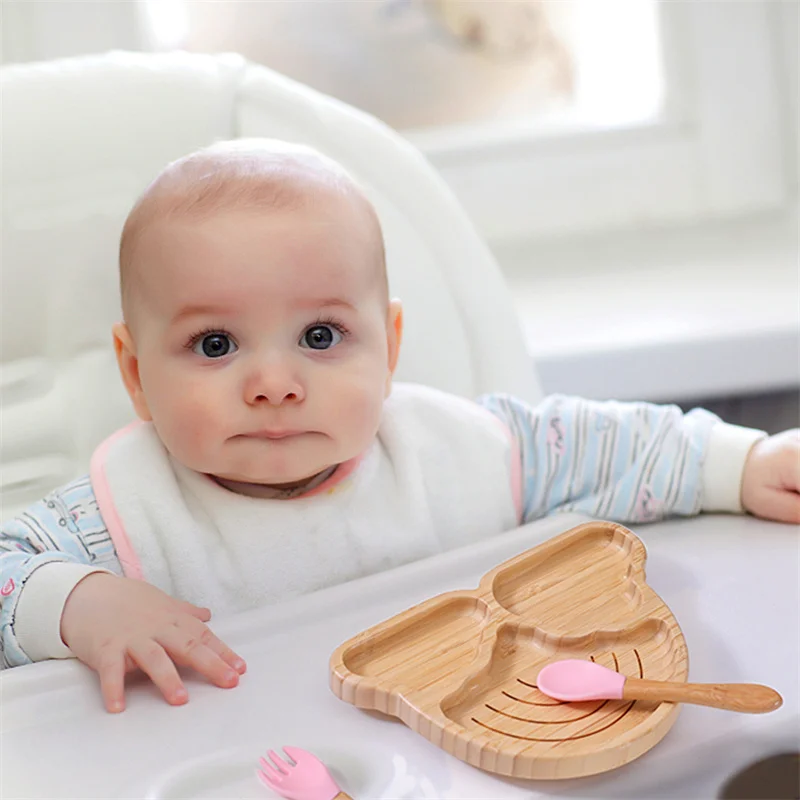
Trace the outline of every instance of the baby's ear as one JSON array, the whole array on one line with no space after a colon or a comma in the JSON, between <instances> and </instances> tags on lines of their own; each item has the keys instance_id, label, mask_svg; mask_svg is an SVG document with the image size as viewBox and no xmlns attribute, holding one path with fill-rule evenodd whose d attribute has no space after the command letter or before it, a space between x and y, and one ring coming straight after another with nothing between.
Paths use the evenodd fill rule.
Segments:
<instances>
[{"instance_id":1,"label":"baby's ear","mask_svg":"<svg viewBox=\"0 0 800 800\"><path fill-rule=\"evenodd\" d=\"M133 338L127 325L123 323L116 323L112 328L114 347L122 379L126 389L132 401L137 416L144 421L152 421L142 388L139 373L139 365Z\"/></svg>"},{"instance_id":2,"label":"baby's ear","mask_svg":"<svg viewBox=\"0 0 800 800\"><path fill-rule=\"evenodd\" d=\"M395 371L397 364L402 340L403 326L403 314L401 301L396 298L390 301L388 310L387 319L388 364L389 372L387 379L387 387L386 395L388 396L391 386L391 379Z\"/></svg>"}]
</instances>

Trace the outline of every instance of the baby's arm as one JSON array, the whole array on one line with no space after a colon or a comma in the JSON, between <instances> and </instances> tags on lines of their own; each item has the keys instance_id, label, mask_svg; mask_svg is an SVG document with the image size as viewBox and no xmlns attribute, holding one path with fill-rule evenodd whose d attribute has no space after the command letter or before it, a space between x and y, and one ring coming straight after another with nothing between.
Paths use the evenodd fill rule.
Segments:
<instances>
[{"instance_id":1,"label":"baby's arm","mask_svg":"<svg viewBox=\"0 0 800 800\"><path fill-rule=\"evenodd\" d=\"M73 656L61 639L59 631L61 612L66 599L77 583L93 572L108 571L120 574L121 568L111 540L99 514L88 478L81 478L52 493L0 528L0 666L4 668L52 658L64 658Z\"/></svg>"},{"instance_id":2,"label":"baby's arm","mask_svg":"<svg viewBox=\"0 0 800 800\"><path fill-rule=\"evenodd\" d=\"M710 412L698 408L685 415L677 406L643 403L601 402L557 395L551 396L535 407L506 395L489 395L479 401L509 426L519 445L522 462L523 522L531 521L556 511L582 512L593 517L628 522L650 521L673 515L690 515L705 511L742 512L740 493L744 464L753 445L766 436L763 432L726 424Z\"/></svg>"}]
</instances>

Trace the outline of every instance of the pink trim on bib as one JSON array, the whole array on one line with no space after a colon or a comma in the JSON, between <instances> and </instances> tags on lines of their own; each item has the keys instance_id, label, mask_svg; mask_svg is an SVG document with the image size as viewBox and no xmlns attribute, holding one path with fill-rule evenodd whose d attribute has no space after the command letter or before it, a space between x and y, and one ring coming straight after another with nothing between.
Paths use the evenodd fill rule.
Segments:
<instances>
[{"instance_id":1,"label":"pink trim on bib","mask_svg":"<svg viewBox=\"0 0 800 800\"><path fill-rule=\"evenodd\" d=\"M502 420L487 409L476 404L478 408L494 421L503 431L508 440L510 448L510 487L518 525L522 524L523 510L522 504L523 488L522 459L518 442L512 431Z\"/></svg>"},{"instance_id":2,"label":"pink trim on bib","mask_svg":"<svg viewBox=\"0 0 800 800\"><path fill-rule=\"evenodd\" d=\"M90 478L102 518L107 527L125 576L136 579L144 579L141 563L127 535L113 500L105 469L107 455L110 446L139 426L147 424L140 420L136 420L108 437L95 450L90 461Z\"/></svg>"},{"instance_id":3,"label":"pink trim on bib","mask_svg":"<svg viewBox=\"0 0 800 800\"><path fill-rule=\"evenodd\" d=\"M522 488L523 481L522 470L522 459L518 442L516 438L508 427L504 425L505 430L508 435L511 448L510 478L511 484L512 497L517 517L518 524L522 524L523 511L522 502L522 497L523 493Z\"/></svg>"}]
</instances>

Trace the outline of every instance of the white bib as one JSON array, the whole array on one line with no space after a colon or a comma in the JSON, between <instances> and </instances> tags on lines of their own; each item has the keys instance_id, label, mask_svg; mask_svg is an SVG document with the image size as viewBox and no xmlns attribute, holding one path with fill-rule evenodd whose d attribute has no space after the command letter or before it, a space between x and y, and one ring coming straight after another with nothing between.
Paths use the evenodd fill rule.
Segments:
<instances>
[{"instance_id":1,"label":"white bib","mask_svg":"<svg viewBox=\"0 0 800 800\"><path fill-rule=\"evenodd\" d=\"M422 386L397 383L385 405L378 436L356 469L339 483L317 494L289 499L262 499L237 494L174 461L159 440L151 423L136 423L113 435L97 449L90 468L93 487L126 576L143 578L169 594L224 614L270 603L410 562L500 533L518 525L519 487L519 460L510 434L499 420L475 403Z\"/></svg>"}]
</instances>

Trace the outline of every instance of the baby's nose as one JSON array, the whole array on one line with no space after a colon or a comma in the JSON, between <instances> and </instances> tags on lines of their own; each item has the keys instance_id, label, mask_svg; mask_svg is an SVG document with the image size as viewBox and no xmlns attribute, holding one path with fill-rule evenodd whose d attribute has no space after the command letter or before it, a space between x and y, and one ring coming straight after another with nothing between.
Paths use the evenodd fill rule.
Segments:
<instances>
[{"instance_id":1,"label":"baby's nose","mask_svg":"<svg viewBox=\"0 0 800 800\"><path fill-rule=\"evenodd\" d=\"M247 383L245 393L246 401L252 405L265 403L276 406L286 403L294 403L301 402L306 395L302 384L298 377L285 367L278 365L269 365L251 376Z\"/></svg>"},{"instance_id":2,"label":"baby's nose","mask_svg":"<svg viewBox=\"0 0 800 800\"><path fill-rule=\"evenodd\" d=\"M300 399L297 392L290 391L274 390L275 391L263 392L258 394L254 397L252 402L255 404L262 402L266 402L272 405L279 406L287 402L297 401Z\"/></svg>"}]
</instances>

